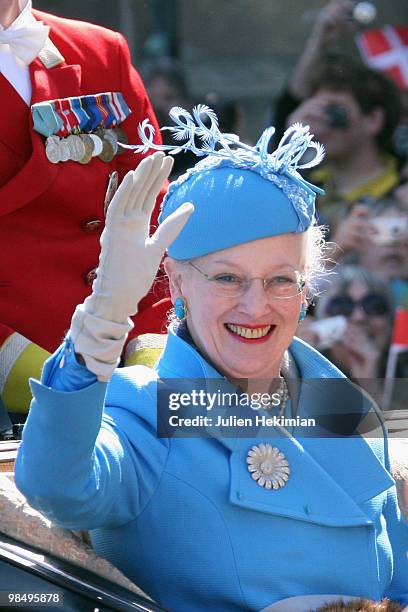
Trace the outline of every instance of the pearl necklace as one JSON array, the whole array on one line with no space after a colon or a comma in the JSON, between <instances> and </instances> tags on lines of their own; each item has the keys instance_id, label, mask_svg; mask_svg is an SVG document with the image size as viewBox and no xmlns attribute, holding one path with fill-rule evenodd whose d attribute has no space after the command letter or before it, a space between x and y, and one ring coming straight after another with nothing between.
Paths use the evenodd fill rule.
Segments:
<instances>
[{"instance_id":1,"label":"pearl necklace","mask_svg":"<svg viewBox=\"0 0 408 612\"><path fill-rule=\"evenodd\" d=\"M279 410L278 417L282 417L285 412L286 406L289 399L289 392L287 384L285 378L281 377L279 388L274 394L279 396ZM264 407L265 410L273 410L276 406L269 405Z\"/></svg>"}]
</instances>

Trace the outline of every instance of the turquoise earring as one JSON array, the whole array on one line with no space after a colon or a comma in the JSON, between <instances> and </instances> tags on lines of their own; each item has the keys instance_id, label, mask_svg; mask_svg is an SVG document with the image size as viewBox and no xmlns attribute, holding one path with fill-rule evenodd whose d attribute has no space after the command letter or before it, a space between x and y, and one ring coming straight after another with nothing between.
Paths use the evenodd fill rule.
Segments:
<instances>
[{"instance_id":1,"label":"turquoise earring","mask_svg":"<svg viewBox=\"0 0 408 612\"><path fill-rule=\"evenodd\" d=\"M179 321L183 320L186 318L187 312L187 306L184 298L180 297L178 297L175 302L174 305L174 309L176 317Z\"/></svg>"},{"instance_id":2,"label":"turquoise earring","mask_svg":"<svg viewBox=\"0 0 408 612\"><path fill-rule=\"evenodd\" d=\"M302 303L301 308L298 319L299 322L303 321L305 319L307 312L307 308L305 303Z\"/></svg>"}]
</instances>

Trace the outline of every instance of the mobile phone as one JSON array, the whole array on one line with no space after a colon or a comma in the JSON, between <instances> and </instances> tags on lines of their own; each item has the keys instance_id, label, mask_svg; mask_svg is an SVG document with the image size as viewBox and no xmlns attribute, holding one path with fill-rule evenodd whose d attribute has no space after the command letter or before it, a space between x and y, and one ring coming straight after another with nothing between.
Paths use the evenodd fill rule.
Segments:
<instances>
[{"instance_id":1,"label":"mobile phone","mask_svg":"<svg viewBox=\"0 0 408 612\"><path fill-rule=\"evenodd\" d=\"M334 316L312 322L310 328L318 337L318 350L329 348L342 339L343 336L347 327L347 320L345 316L341 315Z\"/></svg>"},{"instance_id":2,"label":"mobile phone","mask_svg":"<svg viewBox=\"0 0 408 612\"><path fill-rule=\"evenodd\" d=\"M407 235L408 225L406 217L379 217L371 220L371 223L375 230L371 237L372 241L379 245L391 244L396 241L401 240Z\"/></svg>"}]
</instances>

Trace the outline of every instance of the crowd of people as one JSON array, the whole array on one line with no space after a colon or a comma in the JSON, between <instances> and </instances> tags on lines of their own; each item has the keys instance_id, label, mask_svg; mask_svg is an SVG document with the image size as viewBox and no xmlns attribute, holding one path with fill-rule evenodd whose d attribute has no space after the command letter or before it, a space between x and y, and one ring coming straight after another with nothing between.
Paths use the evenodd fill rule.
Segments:
<instances>
[{"instance_id":1,"label":"crowd of people","mask_svg":"<svg viewBox=\"0 0 408 612\"><path fill-rule=\"evenodd\" d=\"M383 420L368 391L380 398L397 308L408 308L408 163L401 135L407 122L405 92L389 77L353 57L331 52L339 35L352 29L350 0L332 0L320 11L307 43L274 106L275 131L267 127L255 145L242 137L243 116L239 103L209 92L198 106L192 99L180 65L166 57L140 67L143 79L132 65L125 38L106 29L49 15L32 9L31 2L0 0L0 93L10 122L0 127L0 233L5 247L0 270L0 425L4 438L12 436L12 424L26 421L15 473L16 483L34 509L65 528L90 531L93 546L156 601L172 610L288 610L344 609L394 611L408 605L408 529L399 509L405 510L404 489L397 499ZM162 399L199 392L207 395L214 384L238 400L227 415L220 400L213 414L189 408L169 417ZM272 433L242 411L241 398L270 395L262 412L264 419L275 418ZM138 346L143 333L162 336L154 360L139 362ZM393 376L407 376L407 363L403 355ZM198 428L189 436L186 423L200 417ZM185 423L163 434L161 423Z\"/></svg>"},{"instance_id":2,"label":"crowd of people","mask_svg":"<svg viewBox=\"0 0 408 612\"><path fill-rule=\"evenodd\" d=\"M310 179L324 188L325 193L317 201L318 221L327 227L326 237L328 265L332 264L334 273L329 284L322 284L322 297L316 299L314 307L298 331L298 335L309 341L318 349L331 343L330 358L354 379L379 379L385 376L387 356L392 337L393 318L398 307L408 308L408 171L406 151L400 140L397 147L396 134L403 133L407 122L406 108L407 82L402 90L388 75L365 65L355 49L355 56L340 54L335 44L345 32L356 31L356 25L349 17L354 4L346 0L332 0L319 14L301 55L276 103L277 135L281 135L287 125L296 122L306 123L325 148L326 160L322 166L310 173ZM346 316L347 326L337 338L324 338L323 330L329 330L330 326L314 326L315 321L338 315ZM395 375L406 377L405 356L401 356L399 367ZM327 308L328 295L345 303L334 308ZM378 296L378 304L369 306L365 297ZM359 290L349 289L355 284L360 284ZM314 329L322 330L319 335Z\"/></svg>"}]
</instances>

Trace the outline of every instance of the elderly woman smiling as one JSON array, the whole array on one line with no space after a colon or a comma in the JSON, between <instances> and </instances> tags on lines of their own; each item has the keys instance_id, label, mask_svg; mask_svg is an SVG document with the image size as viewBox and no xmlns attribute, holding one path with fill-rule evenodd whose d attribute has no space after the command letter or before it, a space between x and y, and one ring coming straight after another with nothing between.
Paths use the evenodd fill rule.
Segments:
<instances>
[{"instance_id":1,"label":"elderly woman smiling","mask_svg":"<svg viewBox=\"0 0 408 612\"><path fill-rule=\"evenodd\" d=\"M32 381L33 400L17 462L15 480L32 505L58 523L71 528L91 530L93 546L160 603L173 611L226 611L273 609L308 610L332 599L365 597L377 600L385 596L408 604L408 528L399 515L384 436L363 437L343 422L353 402L364 416L369 412L382 433L380 421L368 398L352 385L329 361L293 335L306 310L307 300L319 262L321 236L314 226L315 189L297 173L305 151L311 147L317 164L322 152L304 126L291 127L275 153L266 152L273 130L267 129L253 149L233 135L220 133L212 110L199 106L192 116L181 109L173 109L178 150L188 149L206 157L169 187L156 234L148 238L149 218L158 192L171 167L171 159L156 152L125 178L108 210L97 277L92 294L76 309L67 338L44 368L41 382ZM315 431L296 425L227 430L213 425L210 411L195 407L190 416L207 414L208 419L196 436L156 435L166 414L159 400L162 386L180 394L192 390L191 381L201 380L207 390L278 394L279 406L272 402L259 412L282 417L318 417ZM164 260L177 319L169 326L166 348L153 370L142 366L115 370L135 306L149 289L166 248L169 256ZM142 151L153 145L150 125L141 125ZM255 413L248 405L228 408L248 418Z\"/></svg>"}]
</instances>

